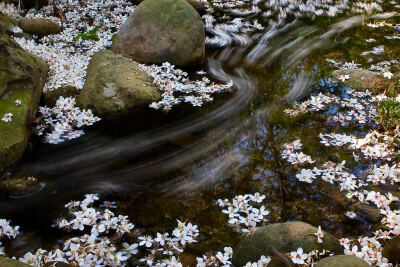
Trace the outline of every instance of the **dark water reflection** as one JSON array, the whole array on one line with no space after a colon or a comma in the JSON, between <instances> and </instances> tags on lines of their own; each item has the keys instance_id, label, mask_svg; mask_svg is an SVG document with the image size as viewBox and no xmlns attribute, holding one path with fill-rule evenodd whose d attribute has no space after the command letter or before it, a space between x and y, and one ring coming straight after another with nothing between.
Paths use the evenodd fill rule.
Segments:
<instances>
[{"instance_id":1,"label":"dark water reflection","mask_svg":"<svg viewBox=\"0 0 400 267\"><path fill-rule=\"evenodd\" d=\"M302 220L322 227L339 237L371 232L370 224L365 221L354 223L344 217L344 206L317 185L298 183L294 177L296 170L280 159L281 144L301 137L305 152L315 158L335 160L350 159L350 155L340 151L328 151L318 143L320 131L332 131L319 116L312 116L290 119L284 117L282 109L289 101L308 96L311 91L331 91L334 85L320 79L330 73L325 60L326 54L339 50L353 49L353 44L343 43L354 31L362 36L369 34L360 27L363 18L358 16L334 21L320 21L296 20L284 26L267 29L265 34L254 37L253 42L246 47L231 47L210 51L206 68L217 81L234 81L235 91L217 96L214 103L199 110L186 106L180 107L168 114L148 109L129 114L120 119L106 120L86 130L87 134L79 139L60 145L48 145L36 143L21 164L13 171L14 175L33 175L48 185L40 192L25 198L4 198L0 203L0 217L11 219L22 228L24 235L5 245L10 255L20 255L39 246L51 247L64 234L51 228L52 220L62 215L64 204L72 199L81 199L84 193L99 192L104 199L117 201L120 213L128 215L137 226L153 231L169 230L175 227L176 219L186 220L199 225L201 233L199 243L188 251L194 254L198 254L225 246L233 246L241 238L226 225L227 218L214 203L219 198L231 198L237 194L260 192L266 195L266 206L270 211L269 222L280 222L290 220ZM362 168L362 163L357 163L353 169ZM351 60L358 56L355 52Z\"/></svg>"}]
</instances>

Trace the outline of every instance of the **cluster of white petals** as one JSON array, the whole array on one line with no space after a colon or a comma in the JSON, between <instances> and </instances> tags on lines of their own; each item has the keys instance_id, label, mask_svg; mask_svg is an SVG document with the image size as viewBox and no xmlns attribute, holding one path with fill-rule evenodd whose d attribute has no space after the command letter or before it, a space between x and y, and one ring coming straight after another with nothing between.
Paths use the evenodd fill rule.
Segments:
<instances>
[{"instance_id":1,"label":"cluster of white petals","mask_svg":"<svg viewBox=\"0 0 400 267\"><path fill-rule=\"evenodd\" d=\"M283 145L284 149L281 153L282 158L287 160L289 162L294 165L307 163L311 164L315 162L316 161L312 160L311 156L307 155L302 152L295 152L300 149L301 149L302 145L299 139L294 141Z\"/></svg>"},{"instance_id":2,"label":"cluster of white petals","mask_svg":"<svg viewBox=\"0 0 400 267\"><path fill-rule=\"evenodd\" d=\"M265 215L266 217L269 213L269 211L265 209L265 205L260 205L266 197L257 192L254 194L237 195L230 201L227 199L218 199L217 204L221 207L226 209L221 210L223 213L228 214L229 218L228 224L232 227L239 232L248 234L252 233L256 230L258 225L266 221Z\"/></svg>"},{"instance_id":3,"label":"cluster of white petals","mask_svg":"<svg viewBox=\"0 0 400 267\"><path fill-rule=\"evenodd\" d=\"M162 99L158 102L153 102L149 107L156 109L170 110L173 106L182 102L190 103L193 106L201 106L205 103L210 102L213 100L212 94L221 92L232 89L233 82L226 84L217 84L211 83L209 79L205 77L199 81L191 81L189 78L187 73L179 69L167 62L164 62L161 66L153 65L149 66L141 64L138 66L146 72L149 76L153 78L153 83L162 91Z\"/></svg>"},{"instance_id":4,"label":"cluster of white petals","mask_svg":"<svg viewBox=\"0 0 400 267\"><path fill-rule=\"evenodd\" d=\"M61 95L53 108L45 107L39 107L39 112L41 115L41 123L37 125L35 129L38 135L40 136L44 135L44 142L52 144L56 144L79 137L85 132L79 129L85 126L89 126L101 119L96 116L94 116L90 109L88 110L80 110L80 108L75 106L75 99L71 97L64 98Z\"/></svg>"},{"instance_id":5,"label":"cluster of white petals","mask_svg":"<svg viewBox=\"0 0 400 267\"><path fill-rule=\"evenodd\" d=\"M32 9L26 12L24 9L18 9L13 5L0 2L0 10L15 18L26 17L37 17L48 18L63 27L63 31L58 34L51 35L38 39L14 38L23 48L45 60L49 65L49 76L43 90L46 92L50 90L54 90L65 85L73 86L79 89L83 87L86 75L86 71L89 61L93 54L110 46L112 37L134 9L130 1L122 0L105 1L89 0L83 3L78 0L69 0L67 1L56 1L57 8L63 12L63 19L54 16L54 12L53 5L46 6L38 10ZM75 39L80 34L85 33L93 29L97 29L98 40L87 40Z\"/></svg>"},{"instance_id":6,"label":"cluster of white petals","mask_svg":"<svg viewBox=\"0 0 400 267\"><path fill-rule=\"evenodd\" d=\"M55 261L69 263L74 265L86 267L95 266L125 266L133 258L137 265L148 266L182 266L178 256L186 246L196 242L199 232L197 226L190 223L182 222L178 220L178 225L171 233L157 233L154 238L149 235L145 235L138 229L134 229L134 224L130 222L127 216L116 215L109 209L116 208L115 203L107 201L100 205L100 209L94 207L94 203L100 199L97 194L86 194L84 200L80 201L71 201L64 206L69 210L70 218L68 219L62 218L57 220L55 227L60 228L74 232L79 231L84 232L79 236L73 237L65 241L62 248L49 251L38 249L34 254L29 252L18 260L34 266L43 266L47 263ZM129 244L126 240L130 240Z\"/></svg>"}]
</instances>

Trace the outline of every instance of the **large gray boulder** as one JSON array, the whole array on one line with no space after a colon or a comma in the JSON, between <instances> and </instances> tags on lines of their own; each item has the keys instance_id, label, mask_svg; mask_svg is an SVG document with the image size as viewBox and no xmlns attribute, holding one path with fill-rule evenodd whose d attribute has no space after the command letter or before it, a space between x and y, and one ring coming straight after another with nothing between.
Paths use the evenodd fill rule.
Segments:
<instances>
[{"instance_id":1,"label":"large gray boulder","mask_svg":"<svg viewBox=\"0 0 400 267\"><path fill-rule=\"evenodd\" d=\"M127 111L132 108L140 106L147 106L151 103L161 99L161 94L157 87L152 84L152 79L143 71L139 69L137 63L129 59L116 54L108 50L96 53L91 60L88 67L86 81L77 101L80 106L85 109L90 108L97 115L116 115Z\"/></svg>"},{"instance_id":2,"label":"large gray boulder","mask_svg":"<svg viewBox=\"0 0 400 267\"><path fill-rule=\"evenodd\" d=\"M202 21L200 16L193 7L184 0L144 0L137 8L120 29L112 45L111 50L121 55L132 59L141 63L150 64L160 64L164 62L169 62L174 65L183 66L197 65L203 63L205 56L205 34Z\"/></svg>"},{"instance_id":3,"label":"large gray boulder","mask_svg":"<svg viewBox=\"0 0 400 267\"><path fill-rule=\"evenodd\" d=\"M0 169L5 166L13 162L22 156L26 147L28 134L27 127L27 121L33 119L39 105L41 92L47 76L48 65L41 59L25 51L12 38L4 34L0 36L0 119L7 113L13 113L12 121L8 122L0 121ZM15 100L20 100L22 104L16 105Z\"/></svg>"},{"instance_id":4,"label":"large gray boulder","mask_svg":"<svg viewBox=\"0 0 400 267\"><path fill-rule=\"evenodd\" d=\"M197 0L184 0L187 2L201 15L204 15L206 12L206 8L204 4L201 1ZM144 1L145 0L131 0L129 1L135 5L138 5Z\"/></svg>"},{"instance_id":5,"label":"large gray boulder","mask_svg":"<svg viewBox=\"0 0 400 267\"><path fill-rule=\"evenodd\" d=\"M333 256L325 258L321 260L317 263L316 267L369 267L369 264L363 260L355 256L343 255L336 255L338 256Z\"/></svg>"},{"instance_id":6,"label":"large gray boulder","mask_svg":"<svg viewBox=\"0 0 400 267\"><path fill-rule=\"evenodd\" d=\"M311 225L303 222L295 221L294 222L278 223L268 225L260 228L250 235L241 240L234 249L232 262L237 266L244 266L248 261L257 262L262 255L269 255L270 247L271 246L281 253L287 253L292 251L296 251L301 246L306 253L316 249L320 251L324 249L334 252L338 254L343 253L343 249L340 245L338 239L331 234L324 232L323 243L318 243L317 238L313 233L316 233L318 229Z\"/></svg>"}]
</instances>

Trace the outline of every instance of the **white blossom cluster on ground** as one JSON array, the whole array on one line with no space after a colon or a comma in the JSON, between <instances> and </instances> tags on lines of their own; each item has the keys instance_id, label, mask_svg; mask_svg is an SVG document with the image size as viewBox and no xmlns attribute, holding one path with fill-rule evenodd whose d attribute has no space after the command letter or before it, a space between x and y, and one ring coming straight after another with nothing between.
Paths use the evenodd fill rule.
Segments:
<instances>
[{"instance_id":1,"label":"white blossom cluster on ground","mask_svg":"<svg viewBox=\"0 0 400 267\"><path fill-rule=\"evenodd\" d=\"M56 2L59 9L65 11L63 20L54 16L54 12L53 5L46 6L38 10L32 9L26 12L24 9L19 10L14 5L10 4L0 3L0 10L15 18L26 17L42 17L50 19L64 28L60 33L30 40L22 38L14 38L23 48L45 60L49 65L49 77L43 89L44 93L67 85L82 89L85 81L86 71L89 61L93 54L110 46L112 37L134 9L133 5L128 1L123 0L111 1L98 1L94 0L86 1L83 5L80 1L74 0ZM87 32L95 28L96 27L99 40L87 40L75 39L79 34Z\"/></svg>"},{"instance_id":2,"label":"white blossom cluster on ground","mask_svg":"<svg viewBox=\"0 0 400 267\"><path fill-rule=\"evenodd\" d=\"M80 110L80 108L75 106L75 99L71 97L63 98L65 97L60 96L54 107L40 107L39 111L41 115L41 122L36 127L36 131L39 136L44 135L44 142L55 144L63 142L67 140L75 139L84 134L84 131L79 129L85 126L89 126L101 119L96 116L94 116L91 110Z\"/></svg>"},{"instance_id":3,"label":"white blossom cluster on ground","mask_svg":"<svg viewBox=\"0 0 400 267\"><path fill-rule=\"evenodd\" d=\"M162 92L162 99L158 102L153 102L149 107L156 109L162 109L168 111L175 105L182 102L190 103L193 106L201 106L205 103L210 102L213 100L212 94L222 92L231 89L233 84L231 82L227 84L217 84L213 83L206 77L199 81L191 81L188 77L187 73L166 62L160 66L154 65L149 66L141 64L138 66L146 72L149 76L153 78L153 82Z\"/></svg>"}]
</instances>

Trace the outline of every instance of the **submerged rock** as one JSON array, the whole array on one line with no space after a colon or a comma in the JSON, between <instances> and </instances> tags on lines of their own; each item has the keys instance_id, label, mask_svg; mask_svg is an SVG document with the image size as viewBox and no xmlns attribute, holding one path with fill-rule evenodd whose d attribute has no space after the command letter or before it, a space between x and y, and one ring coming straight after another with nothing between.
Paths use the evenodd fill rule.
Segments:
<instances>
[{"instance_id":1,"label":"submerged rock","mask_svg":"<svg viewBox=\"0 0 400 267\"><path fill-rule=\"evenodd\" d=\"M380 93L387 89L394 83L397 81L396 77L392 77L390 80L385 78L378 73L367 70L362 69L348 70L345 69L341 70L337 70L333 71L331 75L333 79L339 81L340 76L349 75L351 78L343 82L345 86L352 88L359 91L366 91L367 89L375 93Z\"/></svg>"},{"instance_id":2,"label":"submerged rock","mask_svg":"<svg viewBox=\"0 0 400 267\"><path fill-rule=\"evenodd\" d=\"M91 108L96 115L114 115L118 113L125 112L132 108L142 106L147 106L151 103L161 99L161 95L157 87L152 84L152 79L143 71L138 68L138 64L129 59L125 58L110 51L103 51L95 54L91 60L88 67L86 81L84 86L77 101L78 105L85 109Z\"/></svg>"},{"instance_id":3,"label":"submerged rock","mask_svg":"<svg viewBox=\"0 0 400 267\"><path fill-rule=\"evenodd\" d=\"M368 263L361 259L355 256L343 255L336 255L338 256L333 256L325 258L321 260L317 263L316 267L336 267L340 266L347 267L368 267L369 265Z\"/></svg>"},{"instance_id":4,"label":"submerged rock","mask_svg":"<svg viewBox=\"0 0 400 267\"><path fill-rule=\"evenodd\" d=\"M55 90L50 91L44 94L44 104L47 106L51 107L55 106L56 103L60 96L67 97L71 97L75 96L79 94L79 90L76 88L72 86L63 86Z\"/></svg>"},{"instance_id":5,"label":"submerged rock","mask_svg":"<svg viewBox=\"0 0 400 267\"><path fill-rule=\"evenodd\" d=\"M60 33L62 30L60 26L56 23L48 19L44 18L24 18L18 21L18 23L22 30L26 33L39 36L46 36L48 35Z\"/></svg>"},{"instance_id":6,"label":"submerged rock","mask_svg":"<svg viewBox=\"0 0 400 267\"><path fill-rule=\"evenodd\" d=\"M119 31L113 43L111 50L123 56L128 57L141 63L150 64L159 64L166 62L180 66L187 66L200 64L204 62L205 54L205 34L202 21L200 16L193 7L183 0L145 0L126 21Z\"/></svg>"},{"instance_id":7,"label":"submerged rock","mask_svg":"<svg viewBox=\"0 0 400 267\"><path fill-rule=\"evenodd\" d=\"M0 266L3 267L30 267L32 266L21 262L17 260L12 259L5 257L0 257Z\"/></svg>"},{"instance_id":8,"label":"submerged rock","mask_svg":"<svg viewBox=\"0 0 400 267\"><path fill-rule=\"evenodd\" d=\"M392 264L400 263L400 236L397 236L392 239L389 240L384 244L383 248L382 255L389 260Z\"/></svg>"},{"instance_id":9,"label":"submerged rock","mask_svg":"<svg viewBox=\"0 0 400 267\"><path fill-rule=\"evenodd\" d=\"M12 121L8 122L0 121L0 167L7 165L21 157L25 150L27 141L27 124L28 120L33 118L38 108L42 89L47 76L47 72L48 66L43 60L23 50L13 39L6 35L0 36L0 119L7 113L12 113ZM22 103L20 105L16 104L17 99Z\"/></svg>"},{"instance_id":10,"label":"submerged rock","mask_svg":"<svg viewBox=\"0 0 400 267\"><path fill-rule=\"evenodd\" d=\"M287 253L292 251L296 251L299 247L303 248L306 253L316 249L320 250L325 249L337 253L343 253L343 249L340 245L338 239L331 234L324 232L323 244L317 242L317 238L314 234L317 232L317 228L309 224L298 221L293 222L277 223L268 225L260 228L250 235L242 239L235 248L232 261L237 266L244 266L248 261L257 262L262 255L268 255L269 247L271 246L281 253Z\"/></svg>"},{"instance_id":11,"label":"submerged rock","mask_svg":"<svg viewBox=\"0 0 400 267\"><path fill-rule=\"evenodd\" d=\"M30 195L41 190L42 189L44 184L40 184L38 180L36 178L32 177L15 177L13 178L5 179L0 182L0 192L13 197L19 197L23 196Z\"/></svg>"},{"instance_id":12,"label":"submerged rock","mask_svg":"<svg viewBox=\"0 0 400 267\"><path fill-rule=\"evenodd\" d=\"M347 204L351 202L349 200L343 192L342 192L336 187L330 184L330 183L320 179L319 178L315 184L316 189L320 192L325 195L336 203L343 206L347 205Z\"/></svg>"}]
</instances>

